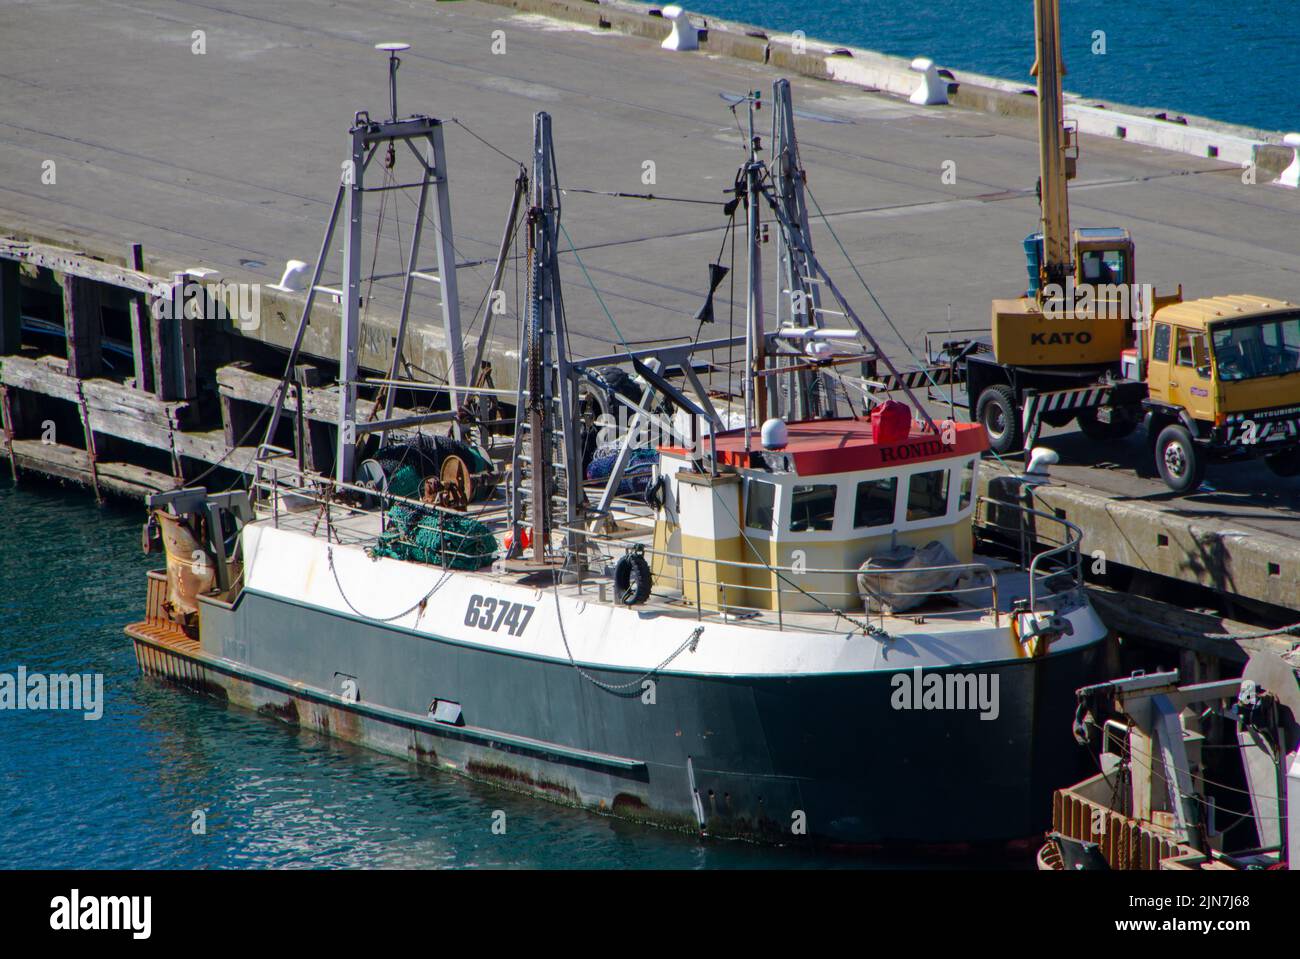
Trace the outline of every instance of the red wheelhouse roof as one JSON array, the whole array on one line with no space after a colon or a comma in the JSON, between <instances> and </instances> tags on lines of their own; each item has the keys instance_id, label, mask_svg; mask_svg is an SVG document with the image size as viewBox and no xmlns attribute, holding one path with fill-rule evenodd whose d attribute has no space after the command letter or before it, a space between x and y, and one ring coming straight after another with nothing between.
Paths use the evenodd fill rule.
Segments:
<instances>
[{"instance_id":1,"label":"red wheelhouse roof","mask_svg":"<svg viewBox=\"0 0 1300 959\"><path fill-rule=\"evenodd\" d=\"M884 468L977 455L988 448L987 434L981 424L973 423L939 424L942 431L951 426L952 444L945 444L941 436L914 422L907 438L895 443L877 443L869 419L846 418L812 420L787 423L788 443L783 450L764 451L761 444L758 429L751 430L751 450L755 453L768 452L783 453L792 457L796 474L800 477ZM745 430L717 433L716 446L718 462L736 467L750 466L749 454L745 453ZM687 451L681 447L664 446L662 452L686 455Z\"/></svg>"}]
</instances>

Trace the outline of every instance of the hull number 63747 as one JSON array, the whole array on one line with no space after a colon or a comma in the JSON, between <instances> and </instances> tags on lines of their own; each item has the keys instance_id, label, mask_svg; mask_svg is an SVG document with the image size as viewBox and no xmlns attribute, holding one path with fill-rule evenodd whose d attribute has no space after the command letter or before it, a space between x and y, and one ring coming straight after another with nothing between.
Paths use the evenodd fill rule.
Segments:
<instances>
[{"instance_id":1,"label":"hull number 63747","mask_svg":"<svg viewBox=\"0 0 1300 959\"><path fill-rule=\"evenodd\" d=\"M485 631L499 632L504 625L510 636L519 636L523 634L534 612L534 606L474 594L470 597L464 621L467 626L480 628Z\"/></svg>"}]
</instances>

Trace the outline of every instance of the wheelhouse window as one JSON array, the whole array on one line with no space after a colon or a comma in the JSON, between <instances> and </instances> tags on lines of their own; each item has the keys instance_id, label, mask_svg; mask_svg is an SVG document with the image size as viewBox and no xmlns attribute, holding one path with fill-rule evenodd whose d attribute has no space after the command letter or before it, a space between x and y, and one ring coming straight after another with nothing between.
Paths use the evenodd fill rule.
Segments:
<instances>
[{"instance_id":1,"label":"wheelhouse window","mask_svg":"<svg viewBox=\"0 0 1300 959\"><path fill-rule=\"evenodd\" d=\"M790 530L794 532L813 531L828 531L833 528L837 487L832 484L816 484L814 485L797 485L793 487L791 503Z\"/></svg>"},{"instance_id":2,"label":"wheelhouse window","mask_svg":"<svg viewBox=\"0 0 1300 959\"><path fill-rule=\"evenodd\" d=\"M776 490L776 484L757 480L749 480L746 485L745 496L745 524L747 528L769 531L773 530L773 524Z\"/></svg>"},{"instance_id":3,"label":"wheelhouse window","mask_svg":"<svg viewBox=\"0 0 1300 959\"><path fill-rule=\"evenodd\" d=\"M1292 373L1300 370L1300 317L1291 316L1269 321L1215 327L1212 331L1213 353L1220 381L1236 381Z\"/></svg>"},{"instance_id":4,"label":"wheelhouse window","mask_svg":"<svg viewBox=\"0 0 1300 959\"><path fill-rule=\"evenodd\" d=\"M863 481L857 484L854 512L854 528L860 528L892 525L894 521L897 489L897 476Z\"/></svg>"},{"instance_id":5,"label":"wheelhouse window","mask_svg":"<svg viewBox=\"0 0 1300 959\"><path fill-rule=\"evenodd\" d=\"M947 511L948 489L948 471L944 469L917 473L910 476L907 509L907 520L912 521L943 517Z\"/></svg>"},{"instance_id":6,"label":"wheelhouse window","mask_svg":"<svg viewBox=\"0 0 1300 959\"><path fill-rule=\"evenodd\" d=\"M962 476L959 494L959 500L957 508L959 512L965 510L970 504L972 498L976 465L974 460L968 460L962 471Z\"/></svg>"}]
</instances>

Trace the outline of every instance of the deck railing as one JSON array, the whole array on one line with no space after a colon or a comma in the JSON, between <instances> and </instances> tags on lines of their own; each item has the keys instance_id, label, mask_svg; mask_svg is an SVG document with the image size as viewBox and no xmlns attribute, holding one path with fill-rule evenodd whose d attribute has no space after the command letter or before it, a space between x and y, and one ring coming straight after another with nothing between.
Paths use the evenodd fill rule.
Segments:
<instances>
[{"instance_id":1,"label":"deck railing","mask_svg":"<svg viewBox=\"0 0 1300 959\"><path fill-rule=\"evenodd\" d=\"M999 625L1001 614L999 572L987 563L977 562L887 569L835 568L783 565L703 557L645 546L640 549L661 572L660 578L681 581L683 600L692 595L697 617L704 617L707 605L723 617L756 617L775 612L778 626L784 628L788 597L801 596L847 620L878 615L881 623L887 614L882 609L873 615L864 608L848 608L844 601L848 589L816 589L809 585L814 578L837 577L847 584L861 576L878 578L949 573L959 582L962 574L974 574L975 583L937 590L907 590L892 588L880 591L896 597L944 596L960 597L989 592L989 603L968 606L966 613L991 614ZM1058 516L1020 504L981 496L975 507L985 529L1002 533L1008 547L1018 554L1017 570L1026 572L1028 584L1027 610L1038 610L1045 593L1059 594L1082 585L1082 563L1079 547L1082 535L1078 527ZM626 551L627 543L621 536L574 529L588 544L606 547L613 552ZM705 595L717 596L717 602L704 603ZM897 614L925 616L924 610ZM665 566L672 568L668 576L661 574ZM761 573L769 583L758 580Z\"/></svg>"},{"instance_id":2,"label":"deck railing","mask_svg":"<svg viewBox=\"0 0 1300 959\"><path fill-rule=\"evenodd\" d=\"M697 619L715 615L757 621L775 613L776 628L784 628L790 612L822 611L836 614L835 622L875 618L882 623L887 615L883 608L872 614L866 605L844 600L857 592L856 577L895 577L947 573L959 584L937 592L960 601L987 593L988 602L971 602L961 613L992 616L999 626L1003 612L999 598L1006 588L997 569L985 562L954 563L937 566L870 570L786 565L707 558L636 544L659 573L656 595L666 602L694 609ZM1027 609L1037 610L1046 593L1058 594L1082 585L1081 530L1059 516L1023 505L980 495L975 512L985 536L1001 543L1017 557L1016 570L1027 572ZM271 512L273 525L280 526L284 498L296 498L319 511L325 537L338 541L338 530L331 510L345 508L349 516L377 516L379 529L384 529L388 510L397 503L492 521L505 519L506 501L499 496L468 512L446 509L352 484L343 484L299 468L287 451L267 448L274 456L255 461L252 490ZM626 533L605 533L587 528L560 529L574 534L579 547L573 555L556 554L557 568L580 593L589 587L613 587L607 571L629 546ZM374 507L338 503L340 492L376 499ZM936 591L889 588L881 591L900 598L932 595ZM627 510L625 518L647 520L650 513ZM443 567L453 558L470 555L446 549ZM839 589L822 589L827 578L839 579ZM663 589L662 581L680 582L680 589ZM894 614L923 617L924 609Z\"/></svg>"}]
</instances>

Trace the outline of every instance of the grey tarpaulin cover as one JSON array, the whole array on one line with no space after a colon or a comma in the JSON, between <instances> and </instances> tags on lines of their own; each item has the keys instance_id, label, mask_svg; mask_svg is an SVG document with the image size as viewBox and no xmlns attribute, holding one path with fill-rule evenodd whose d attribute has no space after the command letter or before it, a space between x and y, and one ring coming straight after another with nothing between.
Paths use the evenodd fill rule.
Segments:
<instances>
[{"instance_id":1,"label":"grey tarpaulin cover","mask_svg":"<svg viewBox=\"0 0 1300 959\"><path fill-rule=\"evenodd\" d=\"M857 579L858 591L868 612L896 613L913 609L923 604L935 594L968 587L986 585L987 576L979 575L984 571L959 568L934 568L956 566L960 561L945 544L936 540L919 547L899 545L884 553L868 558L859 568ZM964 593L951 598L962 601Z\"/></svg>"}]
</instances>

